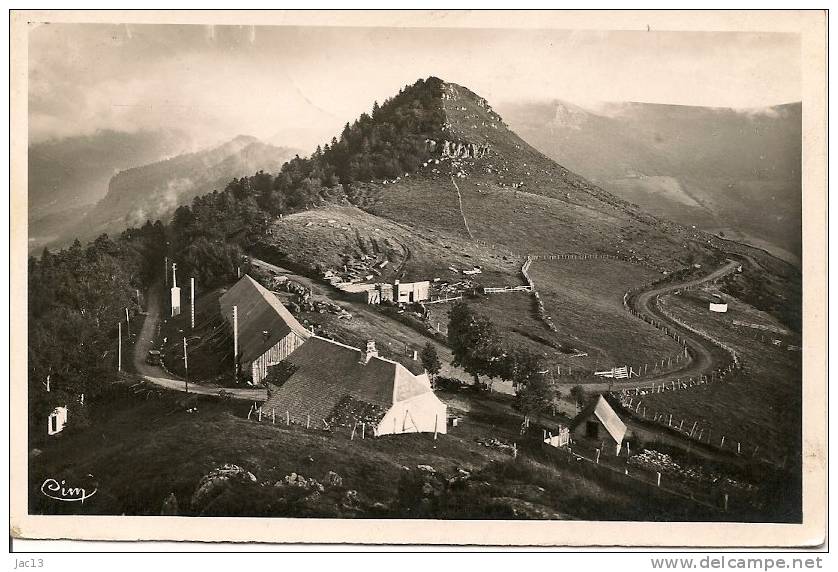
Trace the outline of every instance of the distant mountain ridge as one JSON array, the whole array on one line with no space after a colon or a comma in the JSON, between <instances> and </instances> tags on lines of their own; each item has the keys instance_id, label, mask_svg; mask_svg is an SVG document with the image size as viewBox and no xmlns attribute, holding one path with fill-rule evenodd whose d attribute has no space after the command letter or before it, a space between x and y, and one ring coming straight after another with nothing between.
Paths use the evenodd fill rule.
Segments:
<instances>
[{"instance_id":1,"label":"distant mountain ridge","mask_svg":"<svg viewBox=\"0 0 838 572\"><path fill-rule=\"evenodd\" d=\"M793 103L755 110L741 110L640 103L619 103L603 104L592 111L563 101L505 105L505 114L513 128L540 151L617 195L641 206L655 214L772 249L787 259L799 257L801 225L801 104Z\"/></svg>"},{"instance_id":2,"label":"distant mountain ridge","mask_svg":"<svg viewBox=\"0 0 838 572\"><path fill-rule=\"evenodd\" d=\"M120 171L110 179L107 192L103 199L90 209L77 225L65 232L64 241L75 238L88 239L103 233L117 233L129 227L142 225L146 220L167 220L178 206L190 203L194 197L216 190L222 190L233 179L260 171L274 171L296 154L296 150L265 144L254 137L242 135L215 147L195 152L178 155L167 159Z\"/></svg>"},{"instance_id":3,"label":"distant mountain ridge","mask_svg":"<svg viewBox=\"0 0 838 572\"><path fill-rule=\"evenodd\" d=\"M188 151L194 144L188 135L180 131L164 130L125 132L99 130L92 134L44 141L30 144L28 151L28 240L30 252L41 250L44 245L62 241L87 212L107 193L108 183L114 174L122 170L142 165Z\"/></svg>"},{"instance_id":4,"label":"distant mountain ridge","mask_svg":"<svg viewBox=\"0 0 838 572\"><path fill-rule=\"evenodd\" d=\"M192 145L191 138L182 132L167 130L124 132L101 130L92 134L46 141L30 144L28 151L28 194L30 222L49 213L92 204L104 197L109 179L118 171L145 164L188 151Z\"/></svg>"}]
</instances>

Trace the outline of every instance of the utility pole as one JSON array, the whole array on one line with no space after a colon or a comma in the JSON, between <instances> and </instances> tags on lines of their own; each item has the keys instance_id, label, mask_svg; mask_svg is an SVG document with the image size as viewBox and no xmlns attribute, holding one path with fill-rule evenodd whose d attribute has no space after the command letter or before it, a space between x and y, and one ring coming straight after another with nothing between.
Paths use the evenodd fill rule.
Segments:
<instances>
[{"instance_id":1,"label":"utility pole","mask_svg":"<svg viewBox=\"0 0 838 572\"><path fill-rule=\"evenodd\" d=\"M191 276L191 298L190 296L191 304L191 329L195 329L195 278Z\"/></svg>"},{"instance_id":2,"label":"utility pole","mask_svg":"<svg viewBox=\"0 0 838 572\"><path fill-rule=\"evenodd\" d=\"M238 383L237 377L238 369L237 364L238 366L238 314L237 307L235 304L233 307L233 326L234 348L234 382Z\"/></svg>"},{"instance_id":3,"label":"utility pole","mask_svg":"<svg viewBox=\"0 0 838 572\"><path fill-rule=\"evenodd\" d=\"M121 320L118 324L118 371L122 372L122 348L121 344L122 340L122 336L121 331L122 331L121 324Z\"/></svg>"},{"instance_id":4,"label":"utility pole","mask_svg":"<svg viewBox=\"0 0 838 572\"><path fill-rule=\"evenodd\" d=\"M187 345L187 341L185 336L183 339L183 353L185 372L185 392L188 393L188 368Z\"/></svg>"}]
</instances>

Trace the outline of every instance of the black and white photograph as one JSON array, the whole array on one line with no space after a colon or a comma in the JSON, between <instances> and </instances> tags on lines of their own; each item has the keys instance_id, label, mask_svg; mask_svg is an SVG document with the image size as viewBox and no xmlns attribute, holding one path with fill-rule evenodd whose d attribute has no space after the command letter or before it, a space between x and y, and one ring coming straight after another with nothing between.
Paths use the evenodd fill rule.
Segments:
<instances>
[{"instance_id":1,"label":"black and white photograph","mask_svg":"<svg viewBox=\"0 0 838 572\"><path fill-rule=\"evenodd\" d=\"M702 542L699 534L670 524L714 525L718 532L706 544L823 542L826 482L825 255L825 103L807 98L825 91L825 53L812 49L811 30L824 49L825 13L355 12L283 13L13 12L12 33L12 192L12 317L12 425L13 537L293 542L316 530L323 542L366 542L383 533L385 543L604 545ZM727 525L790 525L788 535L724 537ZM658 523L677 538L628 536L642 523ZM566 526L522 538L519 522ZM122 534L121 522L147 530Z\"/></svg>"}]
</instances>

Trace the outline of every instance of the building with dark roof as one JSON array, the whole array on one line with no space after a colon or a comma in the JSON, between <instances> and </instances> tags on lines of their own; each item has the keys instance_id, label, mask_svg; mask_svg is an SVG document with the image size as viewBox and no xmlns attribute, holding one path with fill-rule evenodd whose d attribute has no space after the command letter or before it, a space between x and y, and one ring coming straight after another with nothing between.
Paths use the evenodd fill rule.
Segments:
<instances>
[{"instance_id":1,"label":"building with dark roof","mask_svg":"<svg viewBox=\"0 0 838 572\"><path fill-rule=\"evenodd\" d=\"M602 395L599 395L573 419L570 425L570 432L574 437L591 439L597 441L608 441L615 450L615 454L619 454L627 429L624 423Z\"/></svg>"},{"instance_id":2,"label":"building with dark roof","mask_svg":"<svg viewBox=\"0 0 838 572\"><path fill-rule=\"evenodd\" d=\"M249 372L254 383L262 381L267 374L268 367L277 364L299 348L312 334L284 307L276 296L249 276L245 275L225 293L219 299L221 314L233 329L233 308L237 308L238 362L242 372Z\"/></svg>"},{"instance_id":3,"label":"building with dark roof","mask_svg":"<svg viewBox=\"0 0 838 572\"><path fill-rule=\"evenodd\" d=\"M293 421L322 427L327 426L359 427L364 422L368 434L379 435L421 432L446 432L447 408L432 391L427 374L415 375L401 364L378 356L374 342L368 342L366 351L316 336L311 336L301 347L292 353L280 368L284 372L283 379L275 379L273 372L268 379L270 396L263 409L288 417Z\"/></svg>"}]
</instances>

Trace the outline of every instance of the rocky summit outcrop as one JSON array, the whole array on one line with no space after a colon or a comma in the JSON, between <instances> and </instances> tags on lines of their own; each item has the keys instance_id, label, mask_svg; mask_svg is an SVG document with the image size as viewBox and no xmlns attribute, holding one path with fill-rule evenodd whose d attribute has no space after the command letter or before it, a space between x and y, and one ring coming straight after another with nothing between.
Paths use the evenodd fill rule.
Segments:
<instances>
[{"instance_id":1,"label":"rocky summit outcrop","mask_svg":"<svg viewBox=\"0 0 838 572\"><path fill-rule=\"evenodd\" d=\"M430 139L426 139L426 149L433 154L437 154L447 158L465 158L477 159L485 157L489 152L489 144L479 144L467 142L459 142L444 140L438 141Z\"/></svg>"}]
</instances>

